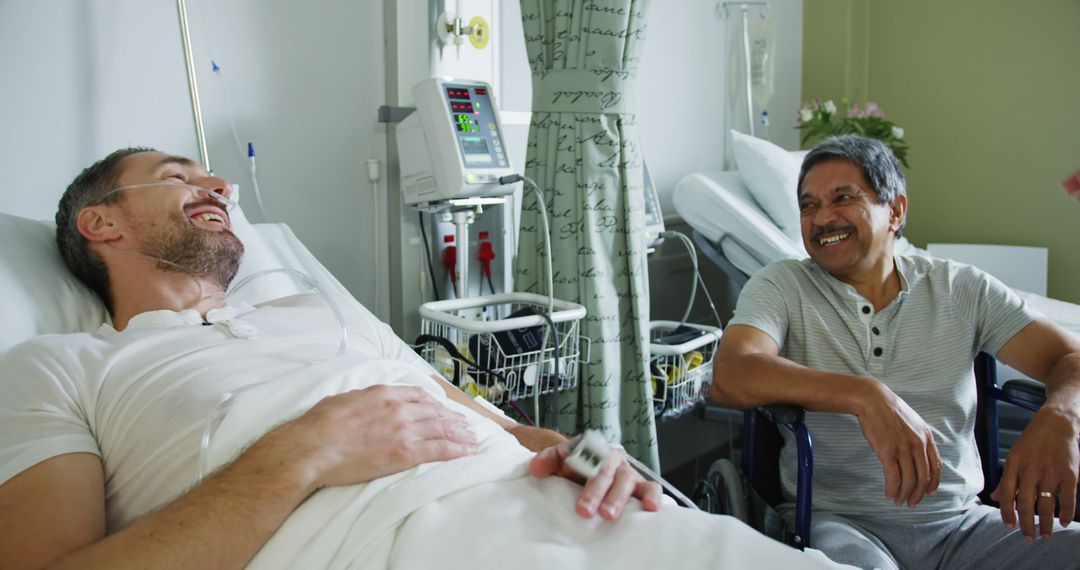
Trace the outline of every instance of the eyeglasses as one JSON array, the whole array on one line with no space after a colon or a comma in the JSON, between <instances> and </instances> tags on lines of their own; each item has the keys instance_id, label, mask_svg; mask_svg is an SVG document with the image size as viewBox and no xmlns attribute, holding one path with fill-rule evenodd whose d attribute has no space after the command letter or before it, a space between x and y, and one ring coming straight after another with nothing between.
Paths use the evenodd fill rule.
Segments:
<instances>
[{"instance_id":1,"label":"eyeglasses","mask_svg":"<svg viewBox=\"0 0 1080 570\"><path fill-rule=\"evenodd\" d=\"M176 182L157 182L153 183L138 184L119 187L108 191L98 199L86 205L95 205L104 203L112 196L117 193L136 189L147 188L182 188L186 189L196 197L201 193L205 194L220 203L226 211L230 211L237 206L236 202L215 191L199 186Z\"/></svg>"}]
</instances>

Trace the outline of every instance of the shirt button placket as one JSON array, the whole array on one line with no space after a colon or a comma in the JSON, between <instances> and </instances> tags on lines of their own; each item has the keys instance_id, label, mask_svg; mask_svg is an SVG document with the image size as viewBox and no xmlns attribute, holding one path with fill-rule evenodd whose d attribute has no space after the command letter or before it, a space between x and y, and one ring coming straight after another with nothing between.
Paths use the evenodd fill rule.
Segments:
<instances>
[{"instance_id":1,"label":"shirt button placket","mask_svg":"<svg viewBox=\"0 0 1080 570\"><path fill-rule=\"evenodd\" d=\"M863 349L872 355L873 349L876 344L876 339L871 333L871 328L875 315L871 306L864 301L860 300L856 306L856 313L866 329L866 333L865 340L866 344ZM867 364L869 369L874 370L874 360L871 355Z\"/></svg>"},{"instance_id":2,"label":"shirt button placket","mask_svg":"<svg viewBox=\"0 0 1080 570\"><path fill-rule=\"evenodd\" d=\"M882 328L875 323L871 323L870 329L871 337L871 368L880 374L884 374L886 360L885 355L886 345L886 341L882 333Z\"/></svg>"}]
</instances>

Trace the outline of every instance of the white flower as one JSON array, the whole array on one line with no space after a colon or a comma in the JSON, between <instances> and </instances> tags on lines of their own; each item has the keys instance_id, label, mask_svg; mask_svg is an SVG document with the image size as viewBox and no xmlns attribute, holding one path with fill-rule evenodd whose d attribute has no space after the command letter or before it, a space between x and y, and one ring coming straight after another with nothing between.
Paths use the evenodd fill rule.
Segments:
<instances>
[{"instance_id":1,"label":"white flower","mask_svg":"<svg viewBox=\"0 0 1080 570\"><path fill-rule=\"evenodd\" d=\"M902 140L904 136L904 132L903 128L896 126L891 126L891 132L894 138L898 140Z\"/></svg>"},{"instance_id":2,"label":"white flower","mask_svg":"<svg viewBox=\"0 0 1080 570\"><path fill-rule=\"evenodd\" d=\"M800 110L800 118L801 122L806 123L810 123L813 119L813 113L809 108L804 108Z\"/></svg>"},{"instance_id":3,"label":"white flower","mask_svg":"<svg viewBox=\"0 0 1080 570\"><path fill-rule=\"evenodd\" d=\"M837 110L836 106L832 100L827 100L823 106L824 110L830 114L835 114Z\"/></svg>"}]
</instances>

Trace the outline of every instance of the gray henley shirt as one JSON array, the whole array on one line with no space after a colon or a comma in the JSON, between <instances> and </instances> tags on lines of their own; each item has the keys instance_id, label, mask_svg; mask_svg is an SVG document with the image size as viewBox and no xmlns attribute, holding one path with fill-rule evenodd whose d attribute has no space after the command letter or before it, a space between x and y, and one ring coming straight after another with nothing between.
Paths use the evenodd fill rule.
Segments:
<instances>
[{"instance_id":1,"label":"gray henley shirt","mask_svg":"<svg viewBox=\"0 0 1080 570\"><path fill-rule=\"evenodd\" d=\"M962 511L974 505L984 483L973 433L976 404L976 388L972 364L978 351L996 354L1008 340L1039 316L1007 286L975 267L941 259L897 256L895 260L903 289L894 301L879 312L851 286L837 280L809 259L779 261L757 272L743 289L731 324L749 325L766 333L780 346L780 356L817 370L870 376L886 384L924 419L932 430L942 459L941 481L935 496L926 496L916 508L897 507L885 496L883 468L863 435L854 415L810 412L805 416L815 444L813 509L915 522ZM781 452L781 477L784 494L791 500L795 489L795 446L790 443Z\"/></svg>"}]
</instances>

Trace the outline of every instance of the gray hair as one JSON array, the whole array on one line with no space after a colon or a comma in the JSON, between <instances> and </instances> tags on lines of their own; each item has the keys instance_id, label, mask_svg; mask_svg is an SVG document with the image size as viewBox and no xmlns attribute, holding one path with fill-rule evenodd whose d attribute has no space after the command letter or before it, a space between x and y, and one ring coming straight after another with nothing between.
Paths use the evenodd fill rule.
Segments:
<instances>
[{"instance_id":1,"label":"gray hair","mask_svg":"<svg viewBox=\"0 0 1080 570\"><path fill-rule=\"evenodd\" d=\"M119 199L119 193L108 196L102 202L102 197L115 187L121 173L121 161L130 155L145 152L155 152L154 148L142 147L134 147L117 150L83 170L71 183L60 200L55 218L56 226L56 241L61 257L74 275L99 295L111 312L112 305L108 272L103 260L91 251L88 241L78 230L77 221L79 212L95 202L112 203Z\"/></svg>"},{"instance_id":2,"label":"gray hair","mask_svg":"<svg viewBox=\"0 0 1080 570\"><path fill-rule=\"evenodd\" d=\"M804 181L809 171L816 165L822 162L834 159L846 160L860 169L876 195L879 204L891 204L898 196L906 196L906 181L897 159L889 147L881 141L857 135L842 135L828 138L813 148L805 157L800 171L796 190L797 196L801 193ZM899 238L906 223L905 218L894 235Z\"/></svg>"}]
</instances>

